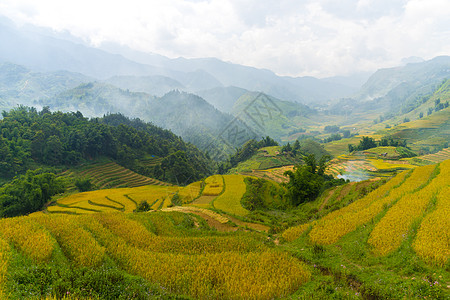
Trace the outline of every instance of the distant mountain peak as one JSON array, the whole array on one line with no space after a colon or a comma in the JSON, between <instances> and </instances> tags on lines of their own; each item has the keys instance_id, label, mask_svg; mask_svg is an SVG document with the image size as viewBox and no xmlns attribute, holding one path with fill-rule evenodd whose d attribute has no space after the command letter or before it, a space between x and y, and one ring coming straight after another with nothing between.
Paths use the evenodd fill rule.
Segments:
<instances>
[{"instance_id":1,"label":"distant mountain peak","mask_svg":"<svg viewBox=\"0 0 450 300\"><path fill-rule=\"evenodd\" d=\"M426 61L423 58L415 56L411 56L411 57L404 58L401 60L401 64L404 65L416 63L420 63Z\"/></svg>"}]
</instances>

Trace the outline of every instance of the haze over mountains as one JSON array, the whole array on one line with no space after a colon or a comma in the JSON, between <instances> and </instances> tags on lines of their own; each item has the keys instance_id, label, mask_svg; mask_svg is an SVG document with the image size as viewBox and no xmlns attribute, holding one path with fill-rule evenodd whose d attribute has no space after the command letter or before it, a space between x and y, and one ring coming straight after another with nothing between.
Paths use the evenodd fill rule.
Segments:
<instances>
[{"instance_id":1,"label":"haze over mountains","mask_svg":"<svg viewBox=\"0 0 450 300\"><path fill-rule=\"evenodd\" d=\"M350 95L356 91L355 84L343 84L339 78L318 79L311 77L303 77L295 78L278 76L269 70L263 70L224 62L214 58L194 59L171 59L158 55L140 53L118 47L114 49L119 55L48 36L39 33L18 29L13 25L3 20L0 24L0 39L9 45L0 49L0 60L7 61L31 67L35 70L47 71L64 70L81 73L100 79L104 79L121 75L144 76L157 75L169 77L178 81L190 92L225 86L236 86L251 90L262 91L279 98L306 103L311 102L324 101Z\"/></svg>"},{"instance_id":2,"label":"haze over mountains","mask_svg":"<svg viewBox=\"0 0 450 300\"><path fill-rule=\"evenodd\" d=\"M107 44L101 49L89 47L69 40L47 35L37 28L29 27L20 29L5 19L0 19L0 40L5 47L0 47L0 109L7 109L19 105L26 105L39 107L48 106L53 110L78 111L90 117L119 112L131 117L137 117L168 129L205 150L213 144L214 149L230 153L249 137L269 135L280 142L290 140L293 134L304 131L304 127L317 122L317 111L325 111L327 115L340 114L350 115L348 122L353 122L368 112L387 116L399 113L406 113L420 106L423 97L433 92L444 79L450 77L450 57L444 55L425 62L418 58L408 58L403 66L379 70L370 76L366 74L321 79L310 77L292 77L278 76L271 71L229 63L215 58L190 59L182 58L172 59L159 55L138 52L122 46ZM241 141L222 135L230 125L236 125L245 135ZM258 103L253 116L244 110L254 103ZM261 118L264 114L271 117L267 122L254 122L255 118Z\"/></svg>"}]
</instances>

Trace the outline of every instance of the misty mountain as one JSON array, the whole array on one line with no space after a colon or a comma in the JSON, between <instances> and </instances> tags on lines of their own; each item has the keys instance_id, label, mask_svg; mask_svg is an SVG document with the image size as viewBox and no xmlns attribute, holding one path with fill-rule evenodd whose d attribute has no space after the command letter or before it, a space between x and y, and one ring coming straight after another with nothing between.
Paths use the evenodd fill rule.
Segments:
<instances>
[{"instance_id":1,"label":"misty mountain","mask_svg":"<svg viewBox=\"0 0 450 300\"><path fill-rule=\"evenodd\" d=\"M68 89L74 88L82 83L91 81L93 79L78 73L74 73L66 71L49 72L45 73L37 72L33 72L29 69L23 66L9 63L0 63L0 98L5 100L1 109L14 107L19 104L27 105L34 101L41 99L47 99L56 95Z\"/></svg>"},{"instance_id":2,"label":"misty mountain","mask_svg":"<svg viewBox=\"0 0 450 300\"><path fill-rule=\"evenodd\" d=\"M243 128L243 124L239 121L234 121L233 115L222 113L199 96L184 92L172 91L161 97L157 97L141 92L133 92L121 89L109 84L97 82L91 82L63 92L50 99L42 99L32 104L42 106L49 106L51 110L72 111L79 111L89 117L99 117L111 113L119 113L146 121L172 131L187 141L192 143L204 150L221 154L230 153L248 139L257 137L252 131L244 132L242 137L243 141L238 140L226 131L231 123L234 128ZM242 129L238 130L242 133Z\"/></svg>"},{"instance_id":3,"label":"misty mountain","mask_svg":"<svg viewBox=\"0 0 450 300\"><path fill-rule=\"evenodd\" d=\"M187 88L178 81L174 79L164 76L155 75L153 76L115 76L108 79L103 82L105 82L125 90L128 90L136 92L144 92L156 96L162 96L169 92L173 90L184 90Z\"/></svg>"},{"instance_id":4,"label":"misty mountain","mask_svg":"<svg viewBox=\"0 0 450 300\"><path fill-rule=\"evenodd\" d=\"M343 97L350 96L356 92L360 86L359 77L352 79L352 77L347 77L347 82L333 78L323 79L319 79L311 77L286 77L278 76L270 70L261 69L225 62L215 58L200 58L190 59L182 58L170 59L160 55L143 53L112 44L108 44L103 48L114 53L120 54L132 60L164 69L168 69L181 72L193 72L199 70L204 70L213 76L225 86L234 86L249 90L260 91L274 96L278 98L305 103L311 103L322 102Z\"/></svg>"},{"instance_id":5,"label":"misty mountain","mask_svg":"<svg viewBox=\"0 0 450 300\"><path fill-rule=\"evenodd\" d=\"M269 136L278 140L289 135L302 131L301 125L305 125L313 122L309 118L317 112L305 105L289 101L284 101L263 93L253 92L247 92L240 97L232 107L232 114L237 118L241 120L255 132L259 132L260 135Z\"/></svg>"},{"instance_id":6,"label":"misty mountain","mask_svg":"<svg viewBox=\"0 0 450 300\"><path fill-rule=\"evenodd\" d=\"M204 99L212 105L223 112L230 113L233 106L240 97L244 94L248 92L247 90L237 87L232 86L228 87L218 87L211 89L204 90L198 91L195 93Z\"/></svg>"},{"instance_id":7,"label":"misty mountain","mask_svg":"<svg viewBox=\"0 0 450 300\"><path fill-rule=\"evenodd\" d=\"M119 55L106 52L101 50L64 40L44 35L36 31L26 30L21 30L13 25L4 21L0 23L0 39L2 46L0 49L0 61L4 61L27 66L35 70L47 72L52 71L64 70L81 73L85 75L103 79L116 75L152 75L159 72L153 67L131 61Z\"/></svg>"},{"instance_id":8,"label":"misty mountain","mask_svg":"<svg viewBox=\"0 0 450 300\"><path fill-rule=\"evenodd\" d=\"M184 86L186 91L193 92L227 86L234 86L253 91L261 91L277 98L304 103L319 103L350 96L356 92L360 85L357 81L348 76L347 80L321 79L310 77L286 77L278 76L271 71L225 62L215 58L198 58L192 59L180 58L172 59L159 55L142 53L115 45L108 45L102 46L106 51L73 42L74 38L67 37L63 39L57 35L46 32L30 26L26 28L18 28L13 24L0 20L0 41L7 47L0 47L0 61L6 61L27 66L37 71L47 71L66 70L79 73L99 79L106 79L115 76L152 76L157 75L171 78L179 82Z\"/></svg>"},{"instance_id":9,"label":"misty mountain","mask_svg":"<svg viewBox=\"0 0 450 300\"><path fill-rule=\"evenodd\" d=\"M440 56L427 61L422 62L417 59L411 61L419 61L415 63L409 63L403 66L393 68L381 69L374 73L367 81L355 97L343 99L329 107L329 111L334 114L341 114L350 115L356 113L365 113L369 112L382 115L386 118L390 118L408 113L418 107L428 99L440 86L445 79L450 77L450 56Z\"/></svg>"},{"instance_id":10,"label":"misty mountain","mask_svg":"<svg viewBox=\"0 0 450 300\"><path fill-rule=\"evenodd\" d=\"M394 89L405 83L411 87L410 90L420 88L422 88L439 83L444 79L450 77L450 56L440 56L424 62L412 63L403 66L392 68L380 69L373 74L361 88L357 95L358 100L366 101L385 96Z\"/></svg>"}]
</instances>

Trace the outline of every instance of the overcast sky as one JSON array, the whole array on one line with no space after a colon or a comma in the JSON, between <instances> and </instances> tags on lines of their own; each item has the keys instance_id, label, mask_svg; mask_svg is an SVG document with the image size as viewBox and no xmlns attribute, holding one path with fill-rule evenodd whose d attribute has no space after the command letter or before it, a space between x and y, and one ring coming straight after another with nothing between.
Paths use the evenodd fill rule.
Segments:
<instances>
[{"instance_id":1,"label":"overcast sky","mask_svg":"<svg viewBox=\"0 0 450 300\"><path fill-rule=\"evenodd\" d=\"M308 75L319 77L349 74L360 71L372 71L379 68L398 65L402 58L417 56L427 59L440 55L450 55L450 0L253 0L87 0L0 0L0 13L21 25L29 23L62 32L66 31L92 45L99 46L104 42L116 42L141 51L156 53L171 57L215 57L227 61L271 70L281 75L301 76Z\"/></svg>"}]
</instances>

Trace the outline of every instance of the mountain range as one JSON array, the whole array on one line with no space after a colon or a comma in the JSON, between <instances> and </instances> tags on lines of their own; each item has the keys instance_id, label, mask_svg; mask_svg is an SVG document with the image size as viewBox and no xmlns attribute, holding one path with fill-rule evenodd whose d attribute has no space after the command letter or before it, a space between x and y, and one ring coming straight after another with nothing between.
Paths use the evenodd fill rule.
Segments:
<instances>
[{"instance_id":1,"label":"mountain range","mask_svg":"<svg viewBox=\"0 0 450 300\"><path fill-rule=\"evenodd\" d=\"M49 106L51 110L78 111L91 118L119 112L133 118L139 118L170 130L204 150L221 153L230 153L250 137L260 138L267 135L282 143L305 131L316 132L321 125L318 120L340 123L338 115L344 115L347 124L379 117L388 118L415 110L450 76L450 57L442 56L426 61L418 59L407 60L403 66L378 70L373 75L359 74L352 76L320 79L311 77L294 77L279 76L271 71L221 61L215 58L188 59L184 58L171 59L160 55L138 52L122 46L106 44L100 49L88 46L33 27L19 28L7 20L0 19L0 41L6 46L0 48L0 109L9 109L18 105L42 107ZM236 132L243 133L242 137L237 138Z\"/></svg>"}]
</instances>

